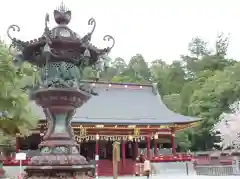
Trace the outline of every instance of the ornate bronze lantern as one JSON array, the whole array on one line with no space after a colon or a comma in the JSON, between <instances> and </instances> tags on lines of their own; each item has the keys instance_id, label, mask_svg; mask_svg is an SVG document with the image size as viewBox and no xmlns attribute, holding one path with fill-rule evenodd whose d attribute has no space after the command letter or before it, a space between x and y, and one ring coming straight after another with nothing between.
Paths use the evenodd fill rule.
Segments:
<instances>
[{"instance_id":1,"label":"ornate bronze lantern","mask_svg":"<svg viewBox=\"0 0 240 179\"><path fill-rule=\"evenodd\" d=\"M92 26L91 32L81 38L78 34L73 31L67 26L71 19L71 11L67 9L62 3L54 12L54 16L57 26L50 30L48 26L49 18L48 13L45 18L45 28L44 33L40 38L25 42L12 37L9 31L21 31L17 25L11 25L8 29L7 33L12 42L11 46L17 50L17 54L14 55L13 64L20 65L24 62L29 62L38 69L39 77L34 85L31 94L31 99L36 101L37 104L42 107L48 121L48 129L40 145L41 155L32 157L29 165L26 170L26 178L32 178L36 177L45 178L88 178L87 173L95 167L88 163L84 157L80 155L73 134L70 123L76 108L80 107L91 98L91 94L95 94L91 89L81 82L83 68L91 66L101 69L104 65L104 61L102 57L110 52L113 47L115 42L112 36L106 35L103 39L113 42L111 47L100 49L91 44L91 38L96 26L96 22L92 17L87 24Z\"/></svg>"}]
</instances>

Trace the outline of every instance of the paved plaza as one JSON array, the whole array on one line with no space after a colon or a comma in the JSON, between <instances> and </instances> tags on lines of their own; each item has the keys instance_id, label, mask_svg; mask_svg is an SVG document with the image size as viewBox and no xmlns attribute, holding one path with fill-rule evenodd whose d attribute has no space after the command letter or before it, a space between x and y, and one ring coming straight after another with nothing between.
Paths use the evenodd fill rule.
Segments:
<instances>
[{"instance_id":1,"label":"paved plaza","mask_svg":"<svg viewBox=\"0 0 240 179\"><path fill-rule=\"evenodd\" d=\"M178 178L176 179L193 179L193 176L195 178L194 179L236 179L240 177L238 176L195 176L178 175L176 178L176 175L155 175L157 176L153 176L148 179L161 179L161 178L163 179L162 177L164 177L164 179L174 179ZM146 177L136 177L130 176L126 176L124 177L117 177L120 179L146 179ZM109 179L114 177L99 177L99 179Z\"/></svg>"},{"instance_id":2,"label":"paved plaza","mask_svg":"<svg viewBox=\"0 0 240 179\"><path fill-rule=\"evenodd\" d=\"M188 173L190 174L188 175L183 171L185 170L174 170L170 168L170 170L168 170L172 172L169 172L163 173L153 176L151 176L150 179L158 179L162 178L167 179L193 179L191 178L198 179L235 179L239 178L239 176L198 176L196 175L192 172ZM4 168L11 178L13 179L17 178L17 176L19 172L19 167L4 167ZM144 176L138 177L140 176L121 176L117 178L120 179L146 179L146 177ZM111 179L114 177L98 177L98 179Z\"/></svg>"}]
</instances>

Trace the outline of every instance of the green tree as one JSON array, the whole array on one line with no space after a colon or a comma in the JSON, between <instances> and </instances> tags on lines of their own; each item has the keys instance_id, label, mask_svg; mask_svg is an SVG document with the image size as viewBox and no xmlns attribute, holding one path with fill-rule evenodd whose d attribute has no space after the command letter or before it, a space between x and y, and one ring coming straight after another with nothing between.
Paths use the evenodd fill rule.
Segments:
<instances>
[{"instance_id":1,"label":"green tree","mask_svg":"<svg viewBox=\"0 0 240 179\"><path fill-rule=\"evenodd\" d=\"M133 77L131 78L134 78L139 81L140 80L144 82L148 81L150 77L150 72L148 66L148 65L145 60L141 54L137 54L131 58L128 64L127 70L125 71L124 75L128 74L128 75Z\"/></svg>"},{"instance_id":2,"label":"green tree","mask_svg":"<svg viewBox=\"0 0 240 179\"><path fill-rule=\"evenodd\" d=\"M129 76L117 76L113 77L111 81L113 82L120 83L139 83L135 80L137 79L132 78Z\"/></svg>"},{"instance_id":3,"label":"green tree","mask_svg":"<svg viewBox=\"0 0 240 179\"><path fill-rule=\"evenodd\" d=\"M118 57L116 58L112 61L110 62L110 66L102 73L101 80L108 81L112 81L114 77L121 76L124 71L126 70L127 66L126 62L122 58Z\"/></svg>"},{"instance_id":4,"label":"green tree","mask_svg":"<svg viewBox=\"0 0 240 179\"><path fill-rule=\"evenodd\" d=\"M31 109L29 105L29 100L28 93L22 87L23 85L21 81L29 75L32 75L35 70L28 65L25 65L20 69L15 68L12 63L11 60L12 57L9 55L8 50L5 44L2 41L0 44L0 115L0 131L6 135L14 136L18 133L22 133L24 135L28 135L29 129L36 128L37 120L32 114Z\"/></svg>"},{"instance_id":5,"label":"green tree","mask_svg":"<svg viewBox=\"0 0 240 179\"><path fill-rule=\"evenodd\" d=\"M196 79L194 80L186 81L183 87L182 88L180 95L181 101L181 105L180 103L181 108L179 112L183 113L181 114L188 115L189 113L188 108L191 100L192 94L193 94L195 90L200 89L207 79L215 74L215 72L210 70L206 70L199 72L199 73Z\"/></svg>"},{"instance_id":6,"label":"green tree","mask_svg":"<svg viewBox=\"0 0 240 179\"><path fill-rule=\"evenodd\" d=\"M180 61L175 61L170 65L160 74L159 75L159 79L157 79L158 83L158 87L161 94L161 95L178 94L180 93L183 86L186 80L185 79L185 72Z\"/></svg>"},{"instance_id":7,"label":"green tree","mask_svg":"<svg viewBox=\"0 0 240 179\"><path fill-rule=\"evenodd\" d=\"M114 76L120 74L121 74L126 70L127 66L127 65L124 59L123 59L119 57L117 59L116 57L112 63L112 66L116 71Z\"/></svg>"},{"instance_id":8,"label":"green tree","mask_svg":"<svg viewBox=\"0 0 240 179\"><path fill-rule=\"evenodd\" d=\"M189 51L191 55L192 56L186 56L182 55L181 57L184 62L185 62L185 66L186 78L191 79L196 78L199 72L203 71L204 70L211 70L213 71L218 70L222 70L226 67L230 65L233 65L236 61L229 59L225 58L225 56L227 52L229 44L229 37L225 37L224 34L219 34L221 35L218 35L215 41L215 49L214 49L210 51L207 46L207 43L197 37L192 40L189 44Z\"/></svg>"},{"instance_id":9,"label":"green tree","mask_svg":"<svg viewBox=\"0 0 240 179\"><path fill-rule=\"evenodd\" d=\"M83 79L86 80L95 80L96 78L96 70L94 70L94 69L90 67L86 67L83 71Z\"/></svg>"},{"instance_id":10,"label":"green tree","mask_svg":"<svg viewBox=\"0 0 240 179\"><path fill-rule=\"evenodd\" d=\"M181 98L180 94L171 94L169 95L164 95L163 97L163 101L168 108L173 111L179 113L180 110L181 112Z\"/></svg>"},{"instance_id":11,"label":"green tree","mask_svg":"<svg viewBox=\"0 0 240 179\"><path fill-rule=\"evenodd\" d=\"M184 152L188 151L189 149L190 147L191 149L192 144L191 140L189 138L189 134L188 134L190 130L187 130L179 132L176 134L176 136L177 149L179 149L179 151Z\"/></svg>"},{"instance_id":12,"label":"green tree","mask_svg":"<svg viewBox=\"0 0 240 179\"><path fill-rule=\"evenodd\" d=\"M210 51L208 47L208 43L206 42L202 39L198 37L196 37L191 40L191 41L188 45L188 49L191 54L192 55L196 58L199 59L199 57L209 55L210 53Z\"/></svg>"},{"instance_id":13,"label":"green tree","mask_svg":"<svg viewBox=\"0 0 240 179\"><path fill-rule=\"evenodd\" d=\"M220 33L219 35L218 33L215 43L215 55L223 57L227 54L227 52L229 44L229 36L225 36L224 33Z\"/></svg>"},{"instance_id":14,"label":"green tree","mask_svg":"<svg viewBox=\"0 0 240 179\"><path fill-rule=\"evenodd\" d=\"M226 112L229 110L228 107L231 104L237 99L239 99L240 95L240 76L239 78L240 63L238 63L233 66L228 67L223 70L225 71L218 71L212 76L208 78L202 86L202 87L194 91L193 96L192 94L189 109L189 114L201 117L203 119L199 128L198 132L193 136L197 142L198 143L193 143L194 149L210 149L213 147L213 143L215 139L210 133L210 130L217 120L219 116L222 112ZM199 146L198 144L201 143L205 145Z\"/></svg>"},{"instance_id":15,"label":"green tree","mask_svg":"<svg viewBox=\"0 0 240 179\"><path fill-rule=\"evenodd\" d=\"M150 72L152 77L154 81L161 81L165 80L165 79L167 75L169 70L169 66L162 60L156 60L152 62L151 61Z\"/></svg>"}]
</instances>

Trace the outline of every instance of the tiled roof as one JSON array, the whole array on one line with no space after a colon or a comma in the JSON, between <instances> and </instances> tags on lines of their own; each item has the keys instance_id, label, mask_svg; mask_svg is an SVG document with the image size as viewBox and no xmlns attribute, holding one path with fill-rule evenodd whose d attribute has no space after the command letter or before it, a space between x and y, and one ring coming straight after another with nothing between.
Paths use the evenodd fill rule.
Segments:
<instances>
[{"instance_id":1,"label":"tiled roof","mask_svg":"<svg viewBox=\"0 0 240 179\"><path fill-rule=\"evenodd\" d=\"M188 123L200 120L199 118L184 116L171 111L165 105L162 101L160 96L155 85L144 85L132 84L128 85L124 84L114 84L110 85L103 83L94 84L95 91L100 95L94 96L85 104L80 108L76 110L76 113L72 121L78 123L87 123L110 124L156 124L183 123ZM43 113L41 109L34 104L35 112L39 115L41 119L45 118Z\"/></svg>"}]
</instances>

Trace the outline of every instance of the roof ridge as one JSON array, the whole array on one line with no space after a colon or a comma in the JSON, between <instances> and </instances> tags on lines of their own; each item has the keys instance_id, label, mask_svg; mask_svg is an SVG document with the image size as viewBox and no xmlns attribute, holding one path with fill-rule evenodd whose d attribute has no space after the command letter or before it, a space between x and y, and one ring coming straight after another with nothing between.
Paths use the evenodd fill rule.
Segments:
<instances>
[{"instance_id":1,"label":"roof ridge","mask_svg":"<svg viewBox=\"0 0 240 179\"><path fill-rule=\"evenodd\" d=\"M141 83L143 84L139 83L131 83L125 82L127 83L119 82L104 81L85 80L83 80L80 82L89 83L101 84L105 84L110 85L108 84L115 85L122 85L137 86L147 86L151 87L152 85L152 83Z\"/></svg>"},{"instance_id":2,"label":"roof ridge","mask_svg":"<svg viewBox=\"0 0 240 179\"><path fill-rule=\"evenodd\" d=\"M108 118L104 117L105 118L101 117L90 117L84 116L86 117L82 116L83 117L79 116L74 116L73 119L78 118L79 119L80 118L84 119L82 118L87 119L114 119L119 120L117 119L124 120L129 120L130 118L130 120L134 119L135 121L135 119L139 120L144 119L156 120L156 118L152 117L140 117L136 118L132 117L131 119L131 117L127 118L120 118L122 117L118 118L114 117L115 118L111 117L106 117Z\"/></svg>"}]
</instances>

